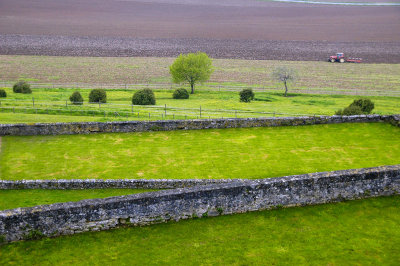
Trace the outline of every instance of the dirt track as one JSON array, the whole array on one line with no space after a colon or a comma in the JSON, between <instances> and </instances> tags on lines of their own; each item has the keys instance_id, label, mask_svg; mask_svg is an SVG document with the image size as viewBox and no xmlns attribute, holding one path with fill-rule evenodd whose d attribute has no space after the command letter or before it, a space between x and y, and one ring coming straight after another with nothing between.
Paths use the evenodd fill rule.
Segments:
<instances>
[{"instance_id":1,"label":"dirt track","mask_svg":"<svg viewBox=\"0 0 400 266\"><path fill-rule=\"evenodd\" d=\"M400 63L400 7L359 7L294 4L248 0L74 0L55 1L51 0L0 0L0 54L56 55L99 56L175 56L180 53L202 50L217 58L271 59L294 60L325 60L327 56L336 52L343 52L353 57L362 57L368 62L381 62Z\"/></svg>"}]
</instances>

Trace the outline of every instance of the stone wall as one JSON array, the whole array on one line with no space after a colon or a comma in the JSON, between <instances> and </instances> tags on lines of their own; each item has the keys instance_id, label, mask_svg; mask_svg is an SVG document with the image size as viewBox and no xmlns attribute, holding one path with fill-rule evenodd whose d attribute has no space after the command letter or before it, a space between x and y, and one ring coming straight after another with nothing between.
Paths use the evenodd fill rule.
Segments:
<instances>
[{"instance_id":1,"label":"stone wall","mask_svg":"<svg viewBox=\"0 0 400 266\"><path fill-rule=\"evenodd\" d=\"M400 115L393 115L391 116L387 116L385 119L385 121L395 126L400 127Z\"/></svg>"},{"instance_id":2,"label":"stone wall","mask_svg":"<svg viewBox=\"0 0 400 266\"><path fill-rule=\"evenodd\" d=\"M0 124L0 136L13 135L50 135L73 134L107 133L114 132L132 132L155 131L182 130L210 129L231 128L261 127L284 126L310 125L315 124L343 123L358 122L380 122L399 121L399 116L363 115L358 116L327 116L305 117L281 117L259 118L204 119L194 120L174 120L150 121L105 122L107 123L95 122L63 123L27 124Z\"/></svg>"},{"instance_id":3,"label":"stone wall","mask_svg":"<svg viewBox=\"0 0 400 266\"><path fill-rule=\"evenodd\" d=\"M307 205L370 197L391 195L400 193L400 165L310 174L258 180L237 180L226 183L206 185L189 188L183 188L101 199L82 200L78 202L60 203L29 208L19 208L0 212L0 238L5 242L29 239L45 236L54 236L72 234L88 231L104 230L124 225L143 225L183 219L230 214L284 207Z\"/></svg>"},{"instance_id":4,"label":"stone wall","mask_svg":"<svg viewBox=\"0 0 400 266\"><path fill-rule=\"evenodd\" d=\"M98 179L64 179L56 180L51 180L0 180L0 189L78 189L95 189L118 188L143 189L166 189L190 187L201 185L225 183L235 181L235 179L110 179L106 180Z\"/></svg>"}]
</instances>

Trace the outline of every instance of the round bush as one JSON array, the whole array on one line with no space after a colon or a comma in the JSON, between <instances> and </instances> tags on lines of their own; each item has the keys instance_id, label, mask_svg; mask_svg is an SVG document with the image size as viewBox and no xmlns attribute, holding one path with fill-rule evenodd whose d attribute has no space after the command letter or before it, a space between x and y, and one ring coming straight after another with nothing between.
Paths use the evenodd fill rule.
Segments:
<instances>
[{"instance_id":1,"label":"round bush","mask_svg":"<svg viewBox=\"0 0 400 266\"><path fill-rule=\"evenodd\" d=\"M349 105L352 106L356 106L360 107L361 111L365 114L370 114L371 112L374 108L374 103L369 99L356 99L358 100L354 100L352 104Z\"/></svg>"},{"instance_id":2,"label":"round bush","mask_svg":"<svg viewBox=\"0 0 400 266\"><path fill-rule=\"evenodd\" d=\"M183 88L180 88L176 89L173 93L173 99L187 99L189 98L189 94L187 90Z\"/></svg>"},{"instance_id":3,"label":"round bush","mask_svg":"<svg viewBox=\"0 0 400 266\"><path fill-rule=\"evenodd\" d=\"M363 113L360 107L356 105L351 105L342 110L339 110L334 114L339 115L349 116L354 115L362 115Z\"/></svg>"},{"instance_id":4,"label":"round bush","mask_svg":"<svg viewBox=\"0 0 400 266\"><path fill-rule=\"evenodd\" d=\"M92 103L105 103L107 102L107 98L106 91L102 89L92 89L89 95L89 102Z\"/></svg>"},{"instance_id":5,"label":"round bush","mask_svg":"<svg viewBox=\"0 0 400 266\"><path fill-rule=\"evenodd\" d=\"M29 84L27 82L23 81L19 81L13 85L13 92L15 93L19 93L28 94L32 93L32 91Z\"/></svg>"},{"instance_id":6,"label":"round bush","mask_svg":"<svg viewBox=\"0 0 400 266\"><path fill-rule=\"evenodd\" d=\"M77 105L82 105L83 103L83 98L80 93L81 92L75 91L69 98L72 104Z\"/></svg>"},{"instance_id":7,"label":"round bush","mask_svg":"<svg viewBox=\"0 0 400 266\"><path fill-rule=\"evenodd\" d=\"M134 94L132 98L132 104L135 105L155 105L156 101L155 96L152 90L150 89L141 89Z\"/></svg>"},{"instance_id":8,"label":"round bush","mask_svg":"<svg viewBox=\"0 0 400 266\"><path fill-rule=\"evenodd\" d=\"M0 89L0 98L4 98L7 97L7 94L5 90L4 89Z\"/></svg>"},{"instance_id":9,"label":"round bush","mask_svg":"<svg viewBox=\"0 0 400 266\"><path fill-rule=\"evenodd\" d=\"M239 92L240 97L240 101L243 102L249 102L254 99L254 91L253 93L252 89L243 89L243 90Z\"/></svg>"}]
</instances>

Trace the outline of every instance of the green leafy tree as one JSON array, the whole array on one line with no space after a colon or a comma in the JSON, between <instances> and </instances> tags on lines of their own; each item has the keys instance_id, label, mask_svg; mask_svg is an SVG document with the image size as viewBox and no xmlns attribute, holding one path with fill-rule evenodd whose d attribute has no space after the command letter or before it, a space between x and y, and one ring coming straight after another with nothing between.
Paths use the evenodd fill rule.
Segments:
<instances>
[{"instance_id":1,"label":"green leafy tree","mask_svg":"<svg viewBox=\"0 0 400 266\"><path fill-rule=\"evenodd\" d=\"M179 83L186 82L190 84L191 88L191 94L194 94L195 84L199 82L204 82L208 80L213 72L212 61L206 53L200 52L196 52L198 53L180 54L179 56L170 67L170 72L172 79L174 83Z\"/></svg>"},{"instance_id":2,"label":"green leafy tree","mask_svg":"<svg viewBox=\"0 0 400 266\"><path fill-rule=\"evenodd\" d=\"M296 80L297 78L297 74L295 70L291 68L284 66L279 66L281 67L276 67L273 71L272 76L274 80L279 81L284 83L285 89L285 93L284 95L286 98L288 90L287 84Z\"/></svg>"},{"instance_id":3,"label":"green leafy tree","mask_svg":"<svg viewBox=\"0 0 400 266\"><path fill-rule=\"evenodd\" d=\"M371 112L374 108L374 103L369 99L362 98L360 99L354 100L352 104L349 105L352 106L356 106L360 107L360 108L364 114L370 114Z\"/></svg>"},{"instance_id":4,"label":"green leafy tree","mask_svg":"<svg viewBox=\"0 0 400 266\"><path fill-rule=\"evenodd\" d=\"M255 96L253 91L251 90L253 89L243 89L243 90L239 92L240 97L240 101L243 102L249 102L254 99L254 95Z\"/></svg>"},{"instance_id":5,"label":"green leafy tree","mask_svg":"<svg viewBox=\"0 0 400 266\"><path fill-rule=\"evenodd\" d=\"M342 110L342 109L339 110L334 114L339 115L355 115L370 114L371 112L374 108L374 104L370 99L366 99L360 98L362 99L357 99L353 101L350 105Z\"/></svg>"},{"instance_id":6,"label":"green leafy tree","mask_svg":"<svg viewBox=\"0 0 400 266\"><path fill-rule=\"evenodd\" d=\"M7 94L5 90L4 89L0 89L0 98L5 97L7 97Z\"/></svg>"},{"instance_id":7,"label":"green leafy tree","mask_svg":"<svg viewBox=\"0 0 400 266\"><path fill-rule=\"evenodd\" d=\"M29 84L27 82L23 81L19 81L13 85L13 92L16 93L31 94L32 92L32 91Z\"/></svg>"},{"instance_id":8,"label":"green leafy tree","mask_svg":"<svg viewBox=\"0 0 400 266\"><path fill-rule=\"evenodd\" d=\"M107 98L106 91L103 89L92 89L89 95L89 102L92 103L105 103L107 102Z\"/></svg>"},{"instance_id":9,"label":"green leafy tree","mask_svg":"<svg viewBox=\"0 0 400 266\"><path fill-rule=\"evenodd\" d=\"M132 98L132 104L135 105L155 105L156 101L156 99L154 93L151 89L145 88L147 89L142 89L136 92L135 93Z\"/></svg>"},{"instance_id":10,"label":"green leafy tree","mask_svg":"<svg viewBox=\"0 0 400 266\"><path fill-rule=\"evenodd\" d=\"M189 98L189 94L187 90L183 88L180 88L176 89L173 93L173 99L187 99Z\"/></svg>"},{"instance_id":11,"label":"green leafy tree","mask_svg":"<svg viewBox=\"0 0 400 266\"><path fill-rule=\"evenodd\" d=\"M72 104L77 105L82 105L83 103L83 98L80 93L79 91L75 91L70 97L71 98L69 98Z\"/></svg>"},{"instance_id":12,"label":"green leafy tree","mask_svg":"<svg viewBox=\"0 0 400 266\"><path fill-rule=\"evenodd\" d=\"M335 114L338 115L350 116L355 115L361 115L363 114L362 110L359 106L355 105L351 105L343 109L338 110Z\"/></svg>"}]
</instances>

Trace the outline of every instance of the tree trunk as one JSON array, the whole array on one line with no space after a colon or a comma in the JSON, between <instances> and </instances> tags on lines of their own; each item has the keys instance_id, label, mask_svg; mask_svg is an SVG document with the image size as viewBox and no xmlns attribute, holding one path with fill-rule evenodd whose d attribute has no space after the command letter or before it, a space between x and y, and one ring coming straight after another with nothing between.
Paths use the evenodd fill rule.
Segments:
<instances>
[{"instance_id":1,"label":"tree trunk","mask_svg":"<svg viewBox=\"0 0 400 266\"><path fill-rule=\"evenodd\" d=\"M285 92L284 96L287 97L287 92L288 90L286 81L284 82L285 88Z\"/></svg>"},{"instance_id":2,"label":"tree trunk","mask_svg":"<svg viewBox=\"0 0 400 266\"><path fill-rule=\"evenodd\" d=\"M191 84L191 94L194 94L194 84Z\"/></svg>"}]
</instances>

